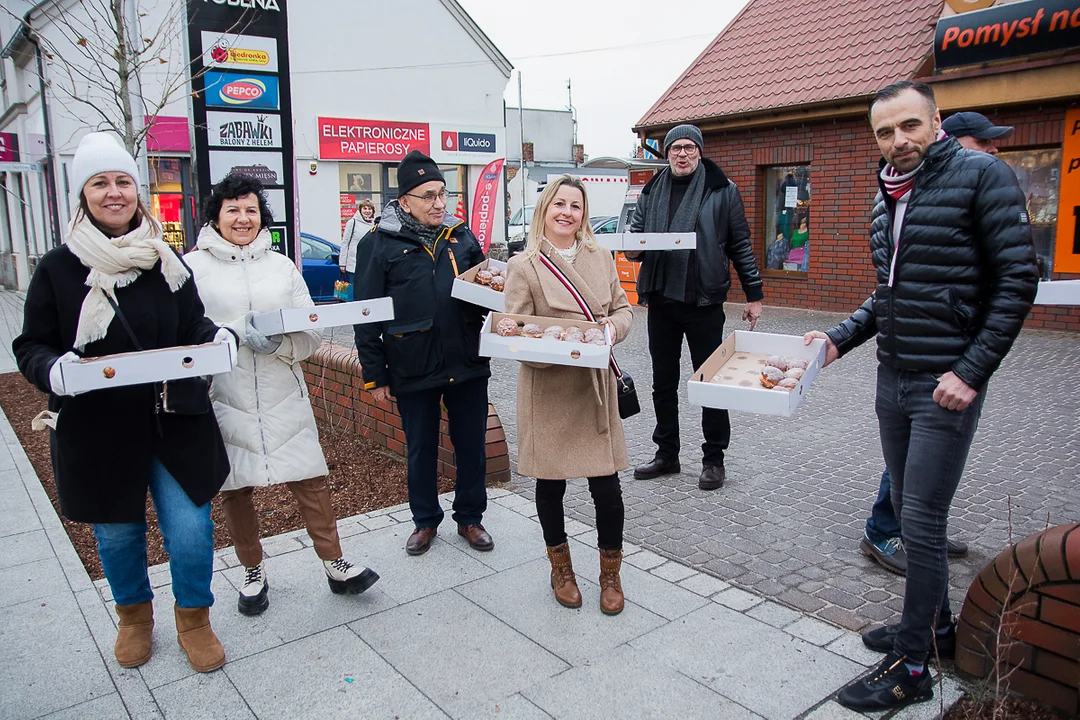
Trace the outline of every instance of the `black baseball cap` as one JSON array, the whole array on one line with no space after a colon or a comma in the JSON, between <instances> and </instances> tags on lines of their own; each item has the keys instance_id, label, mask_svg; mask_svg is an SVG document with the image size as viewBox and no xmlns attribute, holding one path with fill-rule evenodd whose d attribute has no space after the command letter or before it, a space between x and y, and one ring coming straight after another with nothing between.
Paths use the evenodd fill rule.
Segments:
<instances>
[{"instance_id":1,"label":"black baseball cap","mask_svg":"<svg viewBox=\"0 0 1080 720\"><path fill-rule=\"evenodd\" d=\"M971 136L980 139L997 139L1013 134L1014 126L996 126L982 114L975 112L960 112L952 115L943 121L942 128L948 135L955 137Z\"/></svg>"}]
</instances>

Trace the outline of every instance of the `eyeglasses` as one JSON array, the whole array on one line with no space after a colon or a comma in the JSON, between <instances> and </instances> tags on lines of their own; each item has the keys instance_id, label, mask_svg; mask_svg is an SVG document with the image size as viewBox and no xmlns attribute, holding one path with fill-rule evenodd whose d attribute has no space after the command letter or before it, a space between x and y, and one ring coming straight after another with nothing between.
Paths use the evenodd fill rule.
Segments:
<instances>
[{"instance_id":1,"label":"eyeglasses","mask_svg":"<svg viewBox=\"0 0 1080 720\"><path fill-rule=\"evenodd\" d=\"M698 149L696 144L690 143L692 144L680 145L674 145L669 148L668 153L669 156L673 156L683 154L690 156L694 155Z\"/></svg>"},{"instance_id":2,"label":"eyeglasses","mask_svg":"<svg viewBox=\"0 0 1080 720\"><path fill-rule=\"evenodd\" d=\"M409 193L405 195L421 200L428 205L432 204L437 200L446 201L449 193L444 189L437 193L433 192L429 192L422 195L418 195Z\"/></svg>"}]
</instances>

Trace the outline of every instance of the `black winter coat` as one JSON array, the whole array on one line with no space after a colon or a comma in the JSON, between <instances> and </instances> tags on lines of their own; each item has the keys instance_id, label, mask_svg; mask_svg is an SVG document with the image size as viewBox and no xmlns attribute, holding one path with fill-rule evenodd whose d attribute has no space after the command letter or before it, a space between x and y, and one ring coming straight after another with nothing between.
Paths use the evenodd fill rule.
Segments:
<instances>
[{"instance_id":1,"label":"black winter coat","mask_svg":"<svg viewBox=\"0 0 1080 720\"><path fill-rule=\"evenodd\" d=\"M696 255L699 278L697 305L704 306L725 303L731 284L730 267L733 263L748 301L761 301L764 297L760 273L754 256L742 198L737 188L714 162L706 158L701 159L705 169L705 196L701 205L695 230L697 240ZM644 251L636 260L642 262L637 281L638 293L645 300L651 292L660 292L663 279L655 272L659 253L665 251ZM643 189L630 224L630 232L644 232L648 208L648 197L659 177L671 170L666 168L649 181Z\"/></svg>"},{"instance_id":2,"label":"black winter coat","mask_svg":"<svg viewBox=\"0 0 1080 720\"><path fill-rule=\"evenodd\" d=\"M48 372L58 357L72 350L82 303L90 289L84 284L90 270L64 245L43 255L33 276L25 299L23 332L11 344L21 373L40 390L49 394L48 408L58 414L56 431L50 430L52 463L62 514L71 521L95 523L144 523L151 459L156 456L197 506L209 502L222 486L231 469L213 411L198 416L160 415L160 430L155 415L154 385L148 384L92 391L72 397L52 395ZM118 305L145 350L211 342L219 328L206 317L192 278L173 294L157 265L127 286L116 290ZM81 356L94 357L137 350L118 317L113 319L104 338L88 344Z\"/></svg>"},{"instance_id":3,"label":"black winter coat","mask_svg":"<svg viewBox=\"0 0 1080 720\"><path fill-rule=\"evenodd\" d=\"M892 224L895 205L881 188L872 213L870 246L878 284L874 293L850 318L826 332L843 354L877 334L879 361L897 369L943 373L951 370L973 389L981 389L1004 358L1021 329L1037 292L1038 276L1025 199L1008 164L987 154L962 148L954 138L932 144L911 194L902 225L893 284L888 285L894 245Z\"/></svg>"},{"instance_id":4,"label":"black winter coat","mask_svg":"<svg viewBox=\"0 0 1080 720\"><path fill-rule=\"evenodd\" d=\"M490 376L489 360L479 355L479 338L485 310L451 297L452 284L457 276L486 259L479 243L465 223L448 214L431 253L418 238L403 227L393 208L389 207L358 249L355 296L356 300L390 296L393 300L395 320L354 326L356 345L366 389L388 386L393 394L414 392Z\"/></svg>"}]
</instances>

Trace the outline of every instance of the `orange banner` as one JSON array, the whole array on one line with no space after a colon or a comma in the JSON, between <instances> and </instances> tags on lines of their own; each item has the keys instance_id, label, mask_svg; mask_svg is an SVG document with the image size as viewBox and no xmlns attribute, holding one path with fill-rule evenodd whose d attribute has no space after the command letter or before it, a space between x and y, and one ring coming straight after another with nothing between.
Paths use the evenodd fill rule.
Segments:
<instances>
[{"instance_id":1,"label":"orange banner","mask_svg":"<svg viewBox=\"0 0 1080 720\"><path fill-rule=\"evenodd\" d=\"M1056 272L1080 273L1080 108L1071 108L1066 113L1064 138L1062 150L1062 166L1060 178L1059 201L1054 265L1052 269Z\"/></svg>"}]
</instances>

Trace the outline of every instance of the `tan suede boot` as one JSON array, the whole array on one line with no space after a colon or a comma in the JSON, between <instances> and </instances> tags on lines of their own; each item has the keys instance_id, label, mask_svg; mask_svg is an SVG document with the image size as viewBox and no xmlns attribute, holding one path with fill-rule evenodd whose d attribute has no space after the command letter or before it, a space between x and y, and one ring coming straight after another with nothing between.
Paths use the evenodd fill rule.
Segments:
<instances>
[{"instance_id":1,"label":"tan suede boot","mask_svg":"<svg viewBox=\"0 0 1080 720\"><path fill-rule=\"evenodd\" d=\"M209 620L210 607L190 608L182 608L174 607L179 644L186 654L192 668L198 672L210 672L223 666L226 658L223 647L211 628Z\"/></svg>"},{"instance_id":2,"label":"tan suede boot","mask_svg":"<svg viewBox=\"0 0 1080 720\"><path fill-rule=\"evenodd\" d=\"M554 547L547 547L547 552L551 567L551 584L556 599L561 605L571 608L580 608L582 604L582 598L576 580L572 565L568 542Z\"/></svg>"},{"instance_id":3,"label":"tan suede boot","mask_svg":"<svg viewBox=\"0 0 1080 720\"><path fill-rule=\"evenodd\" d=\"M113 653L121 667L128 668L137 667L147 662L152 655L153 608L151 600L142 603L125 606L116 605L115 608L119 619L118 631Z\"/></svg>"},{"instance_id":4,"label":"tan suede boot","mask_svg":"<svg viewBox=\"0 0 1080 720\"><path fill-rule=\"evenodd\" d=\"M624 597L621 585L620 573L622 556L621 550L610 550L600 549L600 563L601 569L599 580L601 591L600 603L602 612L608 615L615 615L621 613L624 607Z\"/></svg>"}]
</instances>

